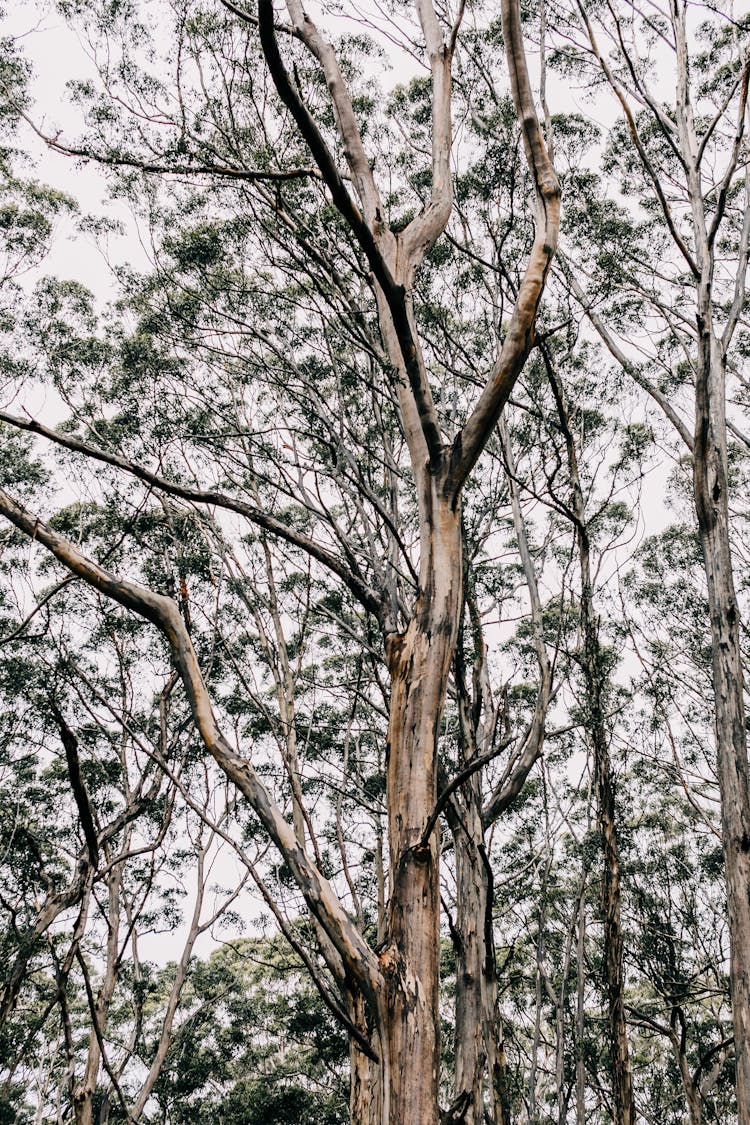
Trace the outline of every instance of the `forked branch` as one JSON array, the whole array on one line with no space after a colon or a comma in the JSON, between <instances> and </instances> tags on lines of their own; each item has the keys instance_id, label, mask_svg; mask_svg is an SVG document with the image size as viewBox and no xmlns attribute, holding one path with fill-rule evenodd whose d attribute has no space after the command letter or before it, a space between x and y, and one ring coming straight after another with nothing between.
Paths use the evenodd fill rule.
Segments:
<instances>
[{"instance_id":1,"label":"forked branch","mask_svg":"<svg viewBox=\"0 0 750 1125\"><path fill-rule=\"evenodd\" d=\"M291 80L280 54L275 32L272 0L258 0L258 14L261 45L270 73L282 102L286 105L321 172L335 205L347 223L362 249L373 273L384 294L392 319L431 463L436 466L442 461L442 441L439 422L429 386L419 361L419 351L409 318L405 289L394 277L381 251L374 233L347 188L325 140Z\"/></svg>"},{"instance_id":2,"label":"forked branch","mask_svg":"<svg viewBox=\"0 0 750 1125\"><path fill-rule=\"evenodd\" d=\"M557 247L560 219L560 186L540 125L534 102L524 48L519 0L502 0L502 21L513 100L522 131L526 158L536 196L535 236L526 270L518 292L510 322L502 346L480 398L453 444L450 471L446 487L450 496L457 496L490 437L533 345L536 315L551 262Z\"/></svg>"}]
</instances>

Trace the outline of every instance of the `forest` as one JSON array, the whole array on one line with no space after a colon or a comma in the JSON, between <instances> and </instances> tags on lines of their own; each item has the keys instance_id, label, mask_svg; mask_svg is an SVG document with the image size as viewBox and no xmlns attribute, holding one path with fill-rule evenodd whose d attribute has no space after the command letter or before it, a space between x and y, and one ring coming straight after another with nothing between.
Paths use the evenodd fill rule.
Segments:
<instances>
[{"instance_id":1,"label":"forest","mask_svg":"<svg viewBox=\"0 0 750 1125\"><path fill-rule=\"evenodd\" d=\"M0 47L0 1125L750 1125L750 784L746 684L750 659L750 104L750 8L739 0L308 0L2 0Z\"/></svg>"}]
</instances>

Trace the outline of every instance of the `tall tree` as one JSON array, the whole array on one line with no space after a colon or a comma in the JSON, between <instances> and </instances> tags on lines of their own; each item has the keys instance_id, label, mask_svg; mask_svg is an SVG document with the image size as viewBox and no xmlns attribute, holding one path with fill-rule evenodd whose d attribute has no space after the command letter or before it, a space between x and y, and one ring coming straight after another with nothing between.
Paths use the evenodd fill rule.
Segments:
<instances>
[{"instance_id":1,"label":"tall tree","mask_svg":"<svg viewBox=\"0 0 750 1125\"><path fill-rule=\"evenodd\" d=\"M609 159L629 194L646 205L648 233L659 239L667 258L658 271L638 268L631 253L625 274L615 278L615 290L630 289L639 308L652 317L669 343L662 349L648 349L645 362L618 339L618 325L570 272L568 282L614 358L659 404L692 457L694 506L703 554L711 629L716 748L720 780L730 933L739 1121L750 1122L750 790L744 693L745 673L740 639L742 612L738 599L730 516L732 484L728 452L729 441L745 440L727 413L727 383L737 365L737 333L744 316L750 230L750 182L743 154L747 127L749 66L746 23L718 10L696 28L687 4L677 1L651 8L609 6L601 18L580 2L570 22L600 86L610 89L621 117L611 143ZM656 83L659 53L671 60L675 87L666 98Z\"/></svg>"},{"instance_id":2,"label":"tall tree","mask_svg":"<svg viewBox=\"0 0 750 1125\"><path fill-rule=\"evenodd\" d=\"M462 422L440 418L423 352L413 290L420 266L445 229L453 210L451 69L463 10L446 27L429 1L415 5L431 76L429 194L421 210L398 227L389 222L337 53L296 1L288 5L289 24L280 32L270 0L261 0L256 20L228 3L232 17L252 26L286 118L282 128L295 127L313 161L312 176L321 183L351 238L356 273L370 272L379 334L406 445L411 486L406 499L418 512L412 591L395 600L378 569L365 578L358 558L345 541L332 549L256 505L219 490L181 483L175 474L156 473L104 443L67 437L8 414L4 420L28 428L143 481L161 495L234 512L256 528L295 546L337 576L379 625L389 683L386 753L389 895L384 937L376 949L365 940L308 844L300 809L290 824L250 759L233 747L222 728L188 621L176 600L160 589L119 575L3 490L0 511L16 528L47 549L75 577L156 627L167 641L198 732L210 754L251 807L282 856L308 908L327 967L343 994L356 1035L352 1063L352 1118L357 1121L436 1123L439 1118L439 934L438 739L462 607L462 494L506 404L533 343L535 317L558 237L560 188L537 117L526 61L520 4L507 0L502 7L503 34L511 92L519 122L535 201L535 234L521 283L488 376ZM278 35L298 43L315 60L314 81L326 83L334 127L323 132L284 57ZM199 165L207 172L280 184L302 170L230 169L214 158ZM100 154L103 160L121 164L127 158L111 150ZM132 162L146 170L158 166L139 155ZM187 124L177 149L190 149ZM403 529L393 520L390 533L397 539ZM346 174L331 142L341 148ZM319 264L302 243L308 261Z\"/></svg>"}]
</instances>

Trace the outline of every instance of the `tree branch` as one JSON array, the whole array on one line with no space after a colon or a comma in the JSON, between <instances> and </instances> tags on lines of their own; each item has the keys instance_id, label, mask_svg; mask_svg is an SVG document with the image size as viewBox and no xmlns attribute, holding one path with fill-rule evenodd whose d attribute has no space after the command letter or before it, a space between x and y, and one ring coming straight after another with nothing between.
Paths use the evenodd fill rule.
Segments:
<instances>
[{"instance_id":1,"label":"tree branch","mask_svg":"<svg viewBox=\"0 0 750 1125\"><path fill-rule=\"evenodd\" d=\"M107 167L129 167L150 174L197 175L204 174L248 182L259 182L264 181L277 182L303 178L321 178L318 168L305 167L277 170L255 170L238 168L218 163L177 163L144 161L133 155L116 155L112 153L102 153L92 149L67 144L41 130L27 114L19 109L20 115L39 138L51 149L63 155L92 160Z\"/></svg>"},{"instance_id":2,"label":"tree branch","mask_svg":"<svg viewBox=\"0 0 750 1125\"><path fill-rule=\"evenodd\" d=\"M450 780L440 794L433 810L428 820L416 850L418 851L427 847L430 836L438 819L455 792L475 773L496 758L511 742L513 738L504 738L501 743L485 753L474 758Z\"/></svg>"},{"instance_id":3,"label":"tree branch","mask_svg":"<svg viewBox=\"0 0 750 1125\"><path fill-rule=\"evenodd\" d=\"M628 358L619 346L611 333L594 309L592 303L577 280L564 254L560 252L558 259L565 281L607 349L623 370L627 374L656 402L674 427L685 445L692 451L693 445L693 437L690 431L667 398L639 369L637 365Z\"/></svg>"},{"instance_id":4,"label":"tree branch","mask_svg":"<svg viewBox=\"0 0 750 1125\"><path fill-rule=\"evenodd\" d=\"M25 419L0 410L0 421L25 431L37 434L63 447L119 469L168 494L200 505L213 505L243 516L255 525L303 551L319 562L343 581L361 604L378 619L382 617L383 595L369 586L334 554L286 524L256 507L219 491L198 489L171 481L118 454L111 453L89 443L51 429L31 418Z\"/></svg>"},{"instance_id":5,"label":"tree branch","mask_svg":"<svg viewBox=\"0 0 750 1125\"><path fill-rule=\"evenodd\" d=\"M50 705L53 716L58 726L65 751L67 767L71 785L88 851L88 861L92 868L97 868L99 853L98 840L91 805L81 772L77 738L65 720L54 700L50 700Z\"/></svg>"},{"instance_id":6,"label":"tree branch","mask_svg":"<svg viewBox=\"0 0 750 1125\"><path fill-rule=\"evenodd\" d=\"M457 496L488 440L510 395L533 344L535 320L549 268L557 246L560 220L560 186L539 123L530 82L524 47L519 0L502 0L502 22L513 99L523 136L527 163L536 195L535 236L526 271L520 286L506 335L488 381L475 407L453 444L450 471L446 487L453 496Z\"/></svg>"},{"instance_id":7,"label":"tree branch","mask_svg":"<svg viewBox=\"0 0 750 1125\"><path fill-rule=\"evenodd\" d=\"M457 23L451 35L451 44L447 46L431 0L416 0L416 6L428 53L432 79L432 102L431 106L432 128L432 174L431 197L425 209L410 222L400 236L408 263L408 271L412 273L444 230L451 215L453 200L451 168L452 128L451 114L452 58L458 27Z\"/></svg>"},{"instance_id":8,"label":"tree branch","mask_svg":"<svg viewBox=\"0 0 750 1125\"><path fill-rule=\"evenodd\" d=\"M287 106L311 152L330 191L334 203L357 239L382 290L390 312L409 383L417 409L431 464L437 468L442 459L442 441L439 422L429 386L419 361L418 345L410 322L404 286L396 281L380 249L374 233L349 193L324 138L291 81L279 51L274 29L272 0L259 0L258 13L261 44L272 78L282 102Z\"/></svg>"},{"instance_id":9,"label":"tree branch","mask_svg":"<svg viewBox=\"0 0 750 1125\"><path fill-rule=\"evenodd\" d=\"M331 941L353 978L376 1007L383 980L377 958L349 918L331 885L310 860L285 818L251 764L233 749L218 726L191 640L177 605L173 600L107 571L0 489L0 513L28 537L39 542L69 570L108 598L155 625L166 638L186 693L195 726L209 752L225 775L243 795L285 860L311 912Z\"/></svg>"},{"instance_id":10,"label":"tree branch","mask_svg":"<svg viewBox=\"0 0 750 1125\"><path fill-rule=\"evenodd\" d=\"M627 123L630 134L644 169L652 183L667 226L675 243L688 265L694 278L699 279L701 275L700 270L692 253L677 229L672 212L657 173L647 153L639 132L635 118L628 102L607 61L601 53L591 24L581 0L577 0L577 6L594 55L620 104Z\"/></svg>"}]
</instances>

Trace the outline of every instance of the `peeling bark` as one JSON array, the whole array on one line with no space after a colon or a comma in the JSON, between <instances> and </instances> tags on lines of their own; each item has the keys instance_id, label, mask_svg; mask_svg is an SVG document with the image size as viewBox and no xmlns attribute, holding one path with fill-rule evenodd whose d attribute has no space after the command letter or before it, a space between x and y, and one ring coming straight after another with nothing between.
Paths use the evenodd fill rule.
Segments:
<instances>
[{"instance_id":1,"label":"peeling bark","mask_svg":"<svg viewBox=\"0 0 750 1125\"><path fill-rule=\"evenodd\" d=\"M437 740L457 633L462 581L460 510L444 499L442 478L426 474L423 510L428 514L423 529L420 587L413 617L405 633L390 637L387 642L391 689L387 752L387 787L391 888L387 945L380 958L388 998L389 1120L392 1125L412 1119L426 1125L438 1125L439 1017L438 993L439 935L438 831L433 831L425 843L422 836L437 798Z\"/></svg>"}]
</instances>

